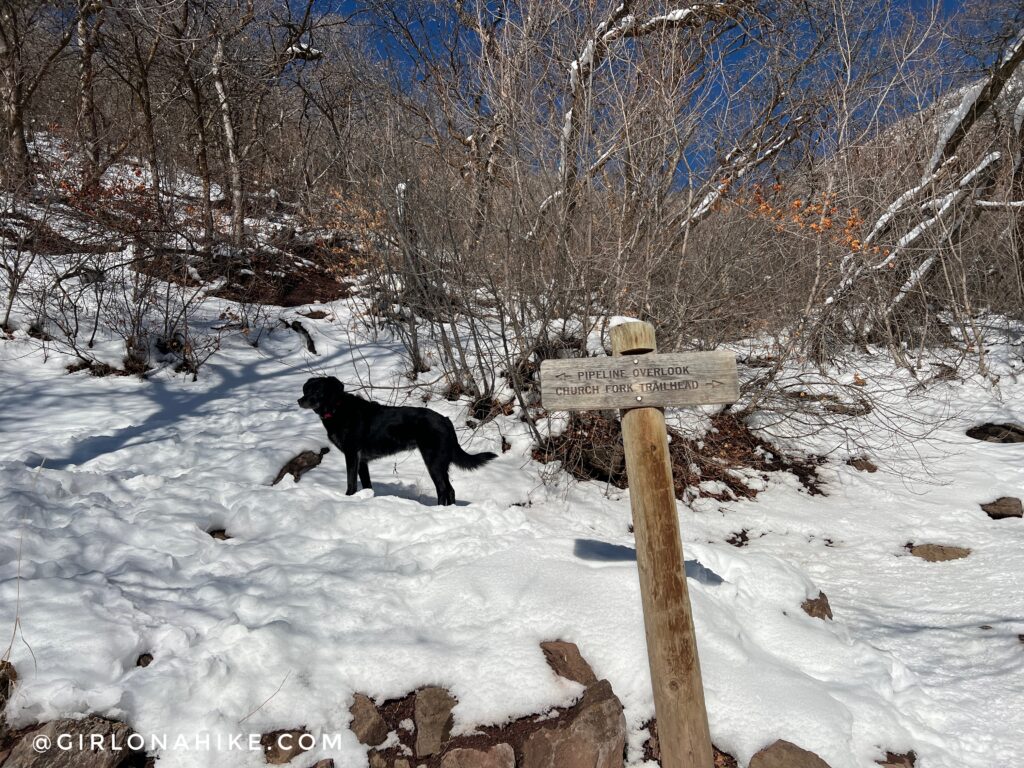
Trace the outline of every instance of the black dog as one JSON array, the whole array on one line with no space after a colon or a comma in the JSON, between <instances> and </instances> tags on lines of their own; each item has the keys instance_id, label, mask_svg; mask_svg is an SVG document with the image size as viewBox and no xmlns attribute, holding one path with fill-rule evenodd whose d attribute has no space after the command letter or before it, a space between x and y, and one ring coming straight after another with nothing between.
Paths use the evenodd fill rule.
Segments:
<instances>
[{"instance_id":1,"label":"black dog","mask_svg":"<svg viewBox=\"0 0 1024 768\"><path fill-rule=\"evenodd\" d=\"M437 492L438 505L455 504L455 493L449 479L449 468L452 463L463 469L475 469L497 457L494 453L469 454L460 447L453 424L449 419L427 408L385 406L345 392L343 383L333 376L307 379L298 405L315 411L321 418L330 439L344 454L347 468L347 495L355 494L357 473L363 488L371 488L367 461L414 448L420 451Z\"/></svg>"}]
</instances>

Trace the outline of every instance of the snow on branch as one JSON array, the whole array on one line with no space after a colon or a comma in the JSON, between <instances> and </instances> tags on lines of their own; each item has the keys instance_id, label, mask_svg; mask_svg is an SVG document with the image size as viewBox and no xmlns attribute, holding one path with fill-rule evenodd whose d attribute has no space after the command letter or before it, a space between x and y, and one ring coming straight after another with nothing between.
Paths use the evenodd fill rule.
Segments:
<instances>
[{"instance_id":1,"label":"snow on branch","mask_svg":"<svg viewBox=\"0 0 1024 768\"><path fill-rule=\"evenodd\" d=\"M612 12L608 18L596 27L594 36L588 41L579 55L569 64L570 88L575 91L578 85L583 81L602 63L613 43L621 39L641 37L657 31L688 26L700 26L712 18L729 15L735 11L735 3L719 2L697 3L661 14L642 21L630 12L630 2L622 2Z\"/></svg>"},{"instance_id":2,"label":"snow on branch","mask_svg":"<svg viewBox=\"0 0 1024 768\"><path fill-rule=\"evenodd\" d=\"M956 202L971 194L976 193L978 186L976 182L984 183L982 176L1003 156L998 152L992 152L984 157L973 169L963 176L955 190L946 195L935 216L920 224L900 241L887 259L871 269L879 269L893 262L898 252L911 245L939 221L943 218ZM898 291L887 311L890 314L913 289L917 287L930 270L937 259L937 254L932 254L915 269ZM947 228L949 233L944 239L951 240L967 213L963 212L953 226Z\"/></svg>"},{"instance_id":3,"label":"snow on branch","mask_svg":"<svg viewBox=\"0 0 1024 768\"><path fill-rule=\"evenodd\" d=\"M606 19L597 25L593 34L570 64L568 69L569 81L568 108L564 114L560 146L560 176L570 181L569 158L576 133L579 117L575 107L593 73L604 62L615 43L626 38L638 38L660 31L690 26L697 27L715 18L725 17L734 13L738 7L735 2L708 2L692 4L642 21L630 12L631 2L626 0L615 7Z\"/></svg>"},{"instance_id":4,"label":"snow on branch","mask_svg":"<svg viewBox=\"0 0 1024 768\"><path fill-rule=\"evenodd\" d=\"M1024 201L985 201L979 200L974 202L977 207L985 209L1015 209L1024 208Z\"/></svg>"},{"instance_id":5,"label":"snow on branch","mask_svg":"<svg viewBox=\"0 0 1024 768\"><path fill-rule=\"evenodd\" d=\"M915 198L925 189L934 182L945 169L955 161L955 155L946 159L939 168L924 177L919 184L906 191L894 200L876 222L871 231L864 237L863 242L869 245L883 231L902 208ZM844 262L850 257L849 253Z\"/></svg>"},{"instance_id":6,"label":"snow on branch","mask_svg":"<svg viewBox=\"0 0 1024 768\"><path fill-rule=\"evenodd\" d=\"M922 173L922 182L936 171L942 163L955 154L960 144L976 122L994 103L1016 69L1024 59L1024 27L1017 32L997 64L991 69L986 78L966 89L958 106L948 115L940 126L937 142L932 154Z\"/></svg>"},{"instance_id":7,"label":"snow on branch","mask_svg":"<svg viewBox=\"0 0 1024 768\"><path fill-rule=\"evenodd\" d=\"M894 264L899 256L916 243L928 232L945 219L948 213L955 208L956 204L968 195L975 192L974 182L1003 156L1000 152L992 152L984 157L977 165L961 178L954 190L933 201L931 207L937 211L931 217L920 222L899 239L885 259L869 268L874 271L887 268ZM865 269L862 265L847 270L836 289L824 301L825 306L831 304L847 292ZM905 193L888 209L894 214L919 188L915 188ZM935 257L929 257L915 272L918 282L928 271ZM909 281L898 293L890 309L896 306L916 283ZM855 253L851 252L844 257L842 266L848 265ZM921 186L931 183L928 178ZM954 158L950 158L947 164Z\"/></svg>"},{"instance_id":8,"label":"snow on branch","mask_svg":"<svg viewBox=\"0 0 1024 768\"><path fill-rule=\"evenodd\" d=\"M321 50L314 48L307 44L301 42L291 46L285 50L285 55L292 59L296 59L308 61L315 61L321 59L324 55Z\"/></svg>"}]
</instances>

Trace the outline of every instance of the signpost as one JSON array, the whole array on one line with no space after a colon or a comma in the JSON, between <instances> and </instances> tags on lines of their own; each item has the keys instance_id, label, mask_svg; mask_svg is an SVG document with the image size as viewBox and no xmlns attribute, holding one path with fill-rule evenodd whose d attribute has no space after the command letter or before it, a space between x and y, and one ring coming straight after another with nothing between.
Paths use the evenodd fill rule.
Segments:
<instances>
[{"instance_id":1,"label":"signpost","mask_svg":"<svg viewBox=\"0 0 1024 768\"><path fill-rule=\"evenodd\" d=\"M663 768L713 768L713 755L684 566L664 416L661 407L729 403L739 399L735 356L727 352L657 354L654 328L648 323L630 322L611 328L613 357L543 361L541 367L542 402L548 410L622 409L622 430L632 510L646 636Z\"/></svg>"}]
</instances>

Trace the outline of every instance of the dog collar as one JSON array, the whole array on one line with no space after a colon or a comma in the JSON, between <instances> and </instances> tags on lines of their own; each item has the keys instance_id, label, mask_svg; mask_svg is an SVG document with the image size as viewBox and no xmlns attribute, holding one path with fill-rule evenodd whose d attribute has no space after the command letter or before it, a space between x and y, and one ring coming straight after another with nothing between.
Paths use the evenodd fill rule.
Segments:
<instances>
[{"instance_id":1,"label":"dog collar","mask_svg":"<svg viewBox=\"0 0 1024 768\"><path fill-rule=\"evenodd\" d=\"M333 417L333 413L325 413L320 417L323 419L328 419Z\"/></svg>"}]
</instances>

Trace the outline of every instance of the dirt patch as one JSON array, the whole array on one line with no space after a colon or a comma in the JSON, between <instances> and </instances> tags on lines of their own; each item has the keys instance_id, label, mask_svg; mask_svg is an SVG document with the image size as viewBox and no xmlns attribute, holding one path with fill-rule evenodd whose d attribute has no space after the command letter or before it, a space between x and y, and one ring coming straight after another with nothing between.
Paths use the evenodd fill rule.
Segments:
<instances>
[{"instance_id":1,"label":"dirt patch","mask_svg":"<svg viewBox=\"0 0 1024 768\"><path fill-rule=\"evenodd\" d=\"M733 533L730 537L726 539L726 543L738 548L742 548L748 545L749 541L749 529L744 528L737 532Z\"/></svg>"},{"instance_id":2,"label":"dirt patch","mask_svg":"<svg viewBox=\"0 0 1024 768\"><path fill-rule=\"evenodd\" d=\"M942 545L929 543L925 544L915 544L909 541L904 547L911 554L928 562L943 562L965 558L971 554L971 549L952 545Z\"/></svg>"},{"instance_id":3,"label":"dirt patch","mask_svg":"<svg viewBox=\"0 0 1024 768\"><path fill-rule=\"evenodd\" d=\"M300 257L294 254L247 248L236 255L204 255L183 251L162 250L139 262L140 270L160 279L191 287L220 281L222 285L209 293L215 296L237 302L265 304L288 307L333 301L351 295L352 283L348 278L357 271L353 255L341 253L327 247L311 252L312 257Z\"/></svg>"},{"instance_id":4,"label":"dirt patch","mask_svg":"<svg viewBox=\"0 0 1024 768\"><path fill-rule=\"evenodd\" d=\"M878 468L876 464L866 457L861 456L859 457L854 457L847 460L846 464L859 471L870 473L874 473L878 471Z\"/></svg>"},{"instance_id":5,"label":"dirt patch","mask_svg":"<svg viewBox=\"0 0 1024 768\"><path fill-rule=\"evenodd\" d=\"M65 369L67 373L76 373L82 371L87 371L92 376L97 377L120 376L138 375L143 376L149 369L145 367L140 368L136 365L122 369L117 368L106 363L81 359L73 363L67 365Z\"/></svg>"},{"instance_id":6,"label":"dirt patch","mask_svg":"<svg viewBox=\"0 0 1024 768\"><path fill-rule=\"evenodd\" d=\"M512 416L515 406L515 398L502 402L491 396L485 396L475 400L470 406L469 410L472 416L481 424L487 423L495 418L499 415Z\"/></svg>"},{"instance_id":7,"label":"dirt patch","mask_svg":"<svg viewBox=\"0 0 1024 768\"><path fill-rule=\"evenodd\" d=\"M746 482L743 473L755 472L766 480L768 472L785 471L795 475L810 495L824 495L816 468L825 461L819 456L789 457L752 432L742 420L729 413L721 413L711 418L711 428L702 438L689 438L676 430L669 429L671 458L676 497L685 500L687 489L696 490L699 495L723 501L739 498L754 498L759 490ZM628 488L620 422L608 412L587 411L573 414L566 429L534 450L533 457L543 463L560 460L564 469L577 478L607 482L619 488Z\"/></svg>"},{"instance_id":8,"label":"dirt patch","mask_svg":"<svg viewBox=\"0 0 1024 768\"><path fill-rule=\"evenodd\" d=\"M0 239L4 239L13 245L43 256L50 256L91 253L95 254L112 252L119 249L119 243L112 240L91 242L74 241L59 233L43 221L39 221L19 212L6 212L0 224Z\"/></svg>"}]
</instances>

